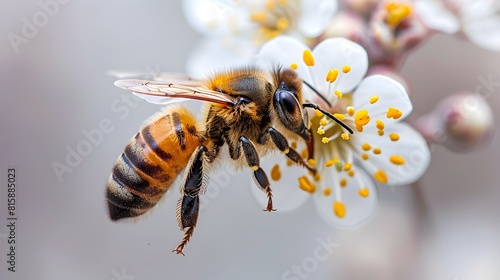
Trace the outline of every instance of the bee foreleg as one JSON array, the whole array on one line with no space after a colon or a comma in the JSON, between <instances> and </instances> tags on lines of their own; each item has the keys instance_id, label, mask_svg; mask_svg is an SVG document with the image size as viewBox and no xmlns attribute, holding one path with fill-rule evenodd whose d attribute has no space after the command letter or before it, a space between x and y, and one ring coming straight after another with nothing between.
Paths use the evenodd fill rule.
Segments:
<instances>
[{"instance_id":1,"label":"bee foreleg","mask_svg":"<svg viewBox=\"0 0 500 280\"><path fill-rule=\"evenodd\" d=\"M197 223L199 213L200 199L200 193L207 183L207 181L203 173L203 165L207 159L208 149L204 146L199 146L193 154L186 168L186 174L181 192L183 196L178 201L176 210L176 214L179 226L185 232L181 243L172 251L184 255L183 250L185 246L189 241L192 236Z\"/></svg>"},{"instance_id":2,"label":"bee foreleg","mask_svg":"<svg viewBox=\"0 0 500 280\"><path fill-rule=\"evenodd\" d=\"M269 135L271 139L277 148L284 153L289 159L298 164L306 168L312 172L316 174L316 169L307 165L303 158L299 154L299 153L289 146L288 142L283 134L282 135L279 131L272 127L268 127L265 131L263 135L259 139L260 143L263 144L267 143L268 139L267 136Z\"/></svg>"},{"instance_id":3,"label":"bee foreleg","mask_svg":"<svg viewBox=\"0 0 500 280\"><path fill-rule=\"evenodd\" d=\"M256 183L262 190L266 192L268 198L268 202L267 207L264 211L274 211L277 209L273 209L272 196L272 192L269 181L266 174L263 169L259 166L260 162L259 156L254 145L250 140L243 136L242 135L239 139L236 149L239 153L240 146L242 148L247 162L253 172L253 177Z\"/></svg>"}]
</instances>

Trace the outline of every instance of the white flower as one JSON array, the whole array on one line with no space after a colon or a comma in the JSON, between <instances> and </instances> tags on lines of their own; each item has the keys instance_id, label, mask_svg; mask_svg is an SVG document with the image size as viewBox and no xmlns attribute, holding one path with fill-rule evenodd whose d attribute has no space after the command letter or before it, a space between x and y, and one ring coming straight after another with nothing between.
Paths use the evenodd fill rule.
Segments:
<instances>
[{"instance_id":1,"label":"white flower","mask_svg":"<svg viewBox=\"0 0 500 280\"><path fill-rule=\"evenodd\" d=\"M419 15L429 28L442 32L452 34L461 31L474 43L483 48L495 51L500 51L500 1L496 0L415 0L415 5Z\"/></svg>"},{"instance_id":2,"label":"white flower","mask_svg":"<svg viewBox=\"0 0 500 280\"><path fill-rule=\"evenodd\" d=\"M189 23L198 31L206 36L196 47L187 65L187 70L189 74L193 75L226 68L232 66L245 64L249 63L257 51L258 47L270 39L282 34L287 34L305 40L319 35L325 29L337 7L337 0L183 0L185 15Z\"/></svg>"},{"instance_id":3,"label":"white flower","mask_svg":"<svg viewBox=\"0 0 500 280\"><path fill-rule=\"evenodd\" d=\"M400 121L412 112L412 105L403 86L394 80L382 75L375 75L364 78L368 65L366 51L359 45L344 38L333 38L324 40L311 51L306 45L290 37L280 36L265 44L257 56L258 62L264 64L289 66L297 71L300 77L324 96L331 105L329 106L304 85L303 93L306 100L320 105L354 130L352 135L338 124L317 111L311 114L310 119L314 135L315 155L310 164L315 165L319 174L313 178L302 168L281 163L283 155L277 155L262 161L270 168L275 205L278 209L284 211L296 208L312 195L319 214L328 222L336 226L353 227L368 219L375 211L377 203L377 195L373 179L383 184L392 185L409 184L421 177L430 162L430 153L426 143L422 136L408 125ZM300 152L302 143L292 143ZM256 192L257 197L261 199L261 194Z\"/></svg>"}]
</instances>

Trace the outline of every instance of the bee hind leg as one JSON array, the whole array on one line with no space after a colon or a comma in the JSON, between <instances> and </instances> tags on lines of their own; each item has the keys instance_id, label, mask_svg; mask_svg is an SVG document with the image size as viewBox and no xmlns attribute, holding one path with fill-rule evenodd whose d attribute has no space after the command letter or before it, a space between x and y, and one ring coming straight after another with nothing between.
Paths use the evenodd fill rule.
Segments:
<instances>
[{"instance_id":1,"label":"bee hind leg","mask_svg":"<svg viewBox=\"0 0 500 280\"><path fill-rule=\"evenodd\" d=\"M206 155L208 151L205 146L199 146L192 155L186 169L186 174L183 186L181 190L182 196L178 201L176 211L177 220L180 228L184 231L184 235L180 243L172 252L184 255L183 250L186 245L190 240L196 226L199 213L200 201L200 195L203 191L206 185L206 178L204 178L203 167L206 162Z\"/></svg>"}]
</instances>

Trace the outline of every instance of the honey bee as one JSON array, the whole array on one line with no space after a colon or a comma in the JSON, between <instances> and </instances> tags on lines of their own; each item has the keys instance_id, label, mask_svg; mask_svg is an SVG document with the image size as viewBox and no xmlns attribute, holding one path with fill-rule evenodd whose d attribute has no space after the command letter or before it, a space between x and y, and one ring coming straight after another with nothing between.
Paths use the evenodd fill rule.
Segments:
<instances>
[{"instance_id":1,"label":"honey bee","mask_svg":"<svg viewBox=\"0 0 500 280\"><path fill-rule=\"evenodd\" d=\"M167 81L151 81L132 79L115 81L116 86L128 90L152 103L164 104L186 99L206 101L203 122L199 122L195 116L181 105L169 104L163 113L156 116L133 137L117 160L107 185L107 196L109 215L112 220L134 217L144 214L156 205L178 176L185 169L181 183L181 196L177 203L176 210L177 221L184 234L181 243L172 251L184 255L183 250L193 234L199 214L200 198L207 186L208 180L207 168L219 155L222 148L227 145L230 157L238 167L248 166L252 172L256 185L267 194L267 206L264 211L276 211L273 207L272 190L266 173L260 166L260 157L278 149L292 161L315 173L315 168L308 165L298 152L289 145L288 139L302 139L307 143L309 159L313 157L314 148L307 118L306 108L313 108L320 111L343 126L349 128L339 120L316 104L308 103L303 99L302 88L303 82L292 69L283 69L278 67L269 71L253 68L241 68L219 73L204 81L193 79L186 76L172 75L172 83L167 74L162 78Z\"/></svg>"}]
</instances>

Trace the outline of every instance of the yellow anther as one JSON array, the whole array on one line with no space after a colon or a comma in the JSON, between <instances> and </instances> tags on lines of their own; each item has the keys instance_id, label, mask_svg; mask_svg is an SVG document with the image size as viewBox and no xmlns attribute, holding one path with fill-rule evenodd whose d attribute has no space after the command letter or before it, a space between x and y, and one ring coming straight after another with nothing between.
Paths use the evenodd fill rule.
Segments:
<instances>
[{"instance_id":1,"label":"yellow anther","mask_svg":"<svg viewBox=\"0 0 500 280\"><path fill-rule=\"evenodd\" d=\"M386 116L388 118L398 119L402 116L402 112L399 109L391 107L389 107Z\"/></svg>"},{"instance_id":2,"label":"yellow anther","mask_svg":"<svg viewBox=\"0 0 500 280\"><path fill-rule=\"evenodd\" d=\"M307 192L310 193L314 193L316 189L316 186L312 183L309 180L306 176L303 176L298 179L299 181L299 186L302 190Z\"/></svg>"},{"instance_id":3,"label":"yellow anther","mask_svg":"<svg viewBox=\"0 0 500 280\"><path fill-rule=\"evenodd\" d=\"M298 148L297 147L297 143L298 142L295 141L291 142L291 147L294 149Z\"/></svg>"},{"instance_id":4,"label":"yellow anther","mask_svg":"<svg viewBox=\"0 0 500 280\"><path fill-rule=\"evenodd\" d=\"M394 156L390 156L390 158L389 158L392 163L396 165L403 165L405 163L405 159L401 156L397 155L392 155Z\"/></svg>"},{"instance_id":5,"label":"yellow anther","mask_svg":"<svg viewBox=\"0 0 500 280\"><path fill-rule=\"evenodd\" d=\"M365 151L369 151L371 148L371 146L367 143L365 143L362 145L362 149Z\"/></svg>"},{"instance_id":6,"label":"yellow anther","mask_svg":"<svg viewBox=\"0 0 500 280\"><path fill-rule=\"evenodd\" d=\"M332 191L332 189L328 187L324 189L323 192L324 195L327 196L331 195Z\"/></svg>"},{"instance_id":7,"label":"yellow anther","mask_svg":"<svg viewBox=\"0 0 500 280\"><path fill-rule=\"evenodd\" d=\"M316 166L316 161L315 160L311 158L312 159L308 159L308 162L309 166L314 167Z\"/></svg>"},{"instance_id":8,"label":"yellow anther","mask_svg":"<svg viewBox=\"0 0 500 280\"><path fill-rule=\"evenodd\" d=\"M303 55L303 59L304 63L308 66L314 66L314 58L312 54L309 50L304 50Z\"/></svg>"},{"instance_id":9,"label":"yellow anther","mask_svg":"<svg viewBox=\"0 0 500 280\"><path fill-rule=\"evenodd\" d=\"M286 0L279 0L279 4L283 5L287 4L288 1Z\"/></svg>"},{"instance_id":10,"label":"yellow anther","mask_svg":"<svg viewBox=\"0 0 500 280\"><path fill-rule=\"evenodd\" d=\"M319 117L323 117L324 114L320 111L319 110L315 110L316 116Z\"/></svg>"},{"instance_id":11,"label":"yellow anther","mask_svg":"<svg viewBox=\"0 0 500 280\"><path fill-rule=\"evenodd\" d=\"M368 160L369 158L368 154L363 153L361 156L362 159L364 160Z\"/></svg>"},{"instance_id":12,"label":"yellow anther","mask_svg":"<svg viewBox=\"0 0 500 280\"><path fill-rule=\"evenodd\" d=\"M317 131L318 134L321 135L325 134L325 130L321 127L319 127Z\"/></svg>"},{"instance_id":13,"label":"yellow anther","mask_svg":"<svg viewBox=\"0 0 500 280\"><path fill-rule=\"evenodd\" d=\"M342 170L342 164L340 160L337 157L333 158L333 160L335 165L335 169L338 171L336 172L341 172Z\"/></svg>"},{"instance_id":14,"label":"yellow anther","mask_svg":"<svg viewBox=\"0 0 500 280\"><path fill-rule=\"evenodd\" d=\"M347 184L347 180L344 178L343 178L339 180L339 183L341 187L345 187Z\"/></svg>"},{"instance_id":15,"label":"yellow anther","mask_svg":"<svg viewBox=\"0 0 500 280\"><path fill-rule=\"evenodd\" d=\"M338 74L338 69L334 68L336 69L329 70L327 73L326 78L326 82L333 83L337 80Z\"/></svg>"},{"instance_id":16,"label":"yellow anther","mask_svg":"<svg viewBox=\"0 0 500 280\"><path fill-rule=\"evenodd\" d=\"M343 94L338 90L335 90L334 93L339 99L342 98Z\"/></svg>"},{"instance_id":17,"label":"yellow anther","mask_svg":"<svg viewBox=\"0 0 500 280\"><path fill-rule=\"evenodd\" d=\"M373 151L373 153L379 155L377 154L381 154L381 152L382 152L380 148L374 148Z\"/></svg>"},{"instance_id":18,"label":"yellow anther","mask_svg":"<svg viewBox=\"0 0 500 280\"><path fill-rule=\"evenodd\" d=\"M326 144L329 143L330 139L329 141L329 138L325 137L322 138L322 143Z\"/></svg>"},{"instance_id":19,"label":"yellow anther","mask_svg":"<svg viewBox=\"0 0 500 280\"><path fill-rule=\"evenodd\" d=\"M263 22L266 18L266 13L264 12L256 12L251 14L251 20L255 22Z\"/></svg>"},{"instance_id":20,"label":"yellow anther","mask_svg":"<svg viewBox=\"0 0 500 280\"><path fill-rule=\"evenodd\" d=\"M370 119L370 117L367 110L364 109L357 112L354 118L355 125L357 130L360 132L364 131L363 130L363 126L364 126L369 123Z\"/></svg>"},{"instance_id":21,"label":"yellow anther","mask_svg":"<svg viewBox=\"0 0 500 280\"><path fill-rule=\"evenodd\" d=\"M388 178L386 173L383 170L379 170L373 174L374 179L375 179L379 182L384 184L388 182Z\"/></svg>"},{"instance_id":22,"label":"yellow anther","mask_svg":"<svg viewBox=\"0 0 500 280\"><path fill-rule=\"evenodd\" d=\"M325 167L329 167L333 165L334 163L334 161L333 160L329 160L325 163Z\"/></svg>"},{"instance_id":23,"label":"yellow anther","mask_svg":"<svg viewBox=\"0 0 500 280\"><path fill-rule=\"evenodd\" d=\"M366 198L367 197L369 196L369 192L368 188L364 187L366 188L359 189L358 192L359 195Z\"/></svg>"},{"instance_id":24,"label":"yellow anther","mask_svg":"<svg viewBox=\"0 0 500 280\"><path fill-rule=\"evenodd\" d=\"M336 201L335 200L333 207L334 212L337 217L339 218L343 218L345 216L346 212L345 206L342 202Z\"/></svg>"},{"instance_id":25,"label":"yellow anther","mask_svg":"<svg viewBox=\"0 0 500 280\"><path fill-rule=\"evenodd\" d=\"M406 18L411 14L412 10L410 5L406 5L397 3L395 2L391 2L386 5L387 16L386 21L388 25L392 26L396 26L399 24Z\"/></svg>"},{"instance_id":26,"label":"yellow anther","mask_svg":"<svg viewBox=\"0 0 500 280\"><path fill-rule=\"evenodd\" d=\"M397 141L401 138L400 137L399 135L395 133L391 133L389 136L389 137L391 140L392 141Z\"/></svg>"},{"instance_id":27,"label":"yellow anther","mask_svg":"<svg viewBox=\"0 0 500 280\"><path fill-rule=\"evenodd\" d=\"M335 112L334 117L342 121L344 121L346 117L345 116L344 114L336 113Z\"/></svg>"},{"instance_id":28,"label":"yellow anther","mask_svg":"<svg viewBox=\"0 0 500 280\"><path fill-rule=\"evenodd\" d=\"M275 181L276 181L280 180L281 176L280 166L277 164L275 165L274 165L271 171L271 178Z\"/></svg>"},{"instance_id":29,"label":"yellow anther","mask_svg":"<svg viewBox=\"0 0 500 280\"><path fill-rule=\"evenodd\" d=\"M355 111L354 107L350 106L349 105L346 109L346 113L347 112L349 116L353 116Z\"/></svg>"},{"instance_id":30,"label":"yellow anther","mask_svg":"<svg viewBox=\"0 0 500 280\"><path fill-rule=\"evenodd\" d=\"M293 161L291 159L287 159L287 166L292 166L293 165Z\"/></svg>"},{"instance_id":31,"label":"yellow anther","mask_svg":"<svg viewBox=\"0 0 500 280\"><path fill-rule=\"evenodd\" d=\"M369 104L373 104L376 103L379 99L379 97L377 96L372 96L369 101L371 103Z\"/></svg>"},{"instance_id":32,"label":"yellow anther","mask_svg":"<svg viewBox=\"0 0 500 280\"><path fill-rule=\"evenodd\" d=\"M348 175L351 177L353 177L355 174L354 170L350 170L349 172L348 170Z\"/></svg>"},{"instance_id":33,"label":"yellow anther","mask_svg":"<svg viewBox=\"0 0 500 280\"><path fill-rule=\"evenodd\" d=\"M345 65L344 67L343 65L342 71L345 75L346 74L350 72L351 71L351 67L349 65Z\"/></svg>"},{"instance_id":34,"label":"yellow anther","mask_svg":"<svg viewBox=\"0 0 500 280\"><path fill-rule=\"evenodd\" d=\"M317 182L321 180L321 176L320 173L316 173L315 175L314 173L314 180Z\"/></svg>"},{"instance_id":35,"label":"yellow anther","mask_svg":"<svg viewBox=\"0 0 500 280\"><path fill-rule=\"evenodd\" d=\"M327 122L327 119L326 118L322 118L319 122L321 126L326 126Z\"/></svg>"},{"instance_id":36,"label":"yellow anther","mask_svg":"<svg viewBox=\"0 0 500 280\"><path fill-rule=\"evenodd\" d=\"M378 134L379 136L383 136L384 134L384 130L378 130Z\"/></svg>"},{"instance_id":37,"label":"yellow anther","mask_svg":"<svg viewBox=\"0 0 500 280\"><path fill-rule=\"evenodd\" d=\"M276 25L277 30L282 31L286 30L289 26L289 20L286 18L283 17L279 19L277 23L277 27Z\"/></svg>"},{"instance_id":38,"label":"yellow anther","mask_svg":"<svg viewBox=\"0 0 500 280\"><path fill-rule=\"evenodd\" d=\"M301 156L301 157L305 159L306 158L308 157L308 151L309 150L305 149L303 151L302 149Z\"/></svg>"},{"instance_id":39,"label":"yellow anther","mask_svg":"<svg viewBox=\"0 0 500 280\"><path fill-rule=\"evenodd\" d=\"M347 164L346 162L343 168L344 171L349 171L352 167L352 163L347 162Z\"/></svg>"},{"instance_id":40,"label":"yellow anther","mask_svg":"<svg viewBox=\"0 0 500 280\"><path fill-rule=\"evenodd\" d=\"M290 69L291 68L295 70L299 69L298 68L298 65L295 63L291 63L290 65Z\"/></svg>"},{"instance_id":41,"label":"yellow anther","mask_svg":"<svg viewBox=\"0 0 500 280\"><path fill-rule=\"evenodd\" d=\"M345 133L342 133L341 136L342 139L345 140L349 140L349 135Z\"/></svg>"},{"instance_id":42,"label":"yellow anther","mask_svg":"<svg viewBox=\"0 0 500 280\"><path fill-rule=\"evenodd\" d=\"M270 10L275 9L276 5L276 2L273 0L268 0L266 3L266 8Z\"/></svg>"},{"instance_id":43,"label":"yellow anther","mask_svg":"<svg viewBox=\"0 0 500 280\"><path fill-rule=\"evenodd\" d=\"M377 120L376 122L376 126L379 130L383 130L385 126L384 122L380 121L382 120Z\"/></svg>"}]
</instances>

